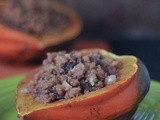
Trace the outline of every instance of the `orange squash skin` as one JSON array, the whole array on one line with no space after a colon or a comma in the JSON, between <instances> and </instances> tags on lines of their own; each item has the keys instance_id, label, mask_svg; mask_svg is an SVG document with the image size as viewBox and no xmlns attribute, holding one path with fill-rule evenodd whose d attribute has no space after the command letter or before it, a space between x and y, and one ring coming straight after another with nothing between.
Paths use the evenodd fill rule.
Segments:
<instances>
[{"instance_id":1,"label":"orange squash skin","mask_svg":"<svg viewBox=\"0 0 160 120\"><path fill-rule=\"evenodd\" d=\"M137 62L138 69L137 69L136 73L132 76L125 82L119 85L115 85L113 88L108 90L102 94L98 95L82 100L74 101L70 100L72 101L70 103L58 106L41 109L32 112L28 114L23 115L19 113L19 116L24 118L26 120L109 120L120 119L127 120L131 118L137 108L139 104L147 93L149 89L150 83L150 78L147 70L143 63L138 59ZM21 110L21 106L17 106L18 111L20 112ZM20 83L21 84L19 85L24 84L26 83Z\"/></svg>"},{"instance_id":2,"label":"orange squash skin","mask_svg":"<svg viewBox=\"0 0 160 120\"><path fill-rule=\"evenodd\" d=\"M5 26L1 25L0 26L0 34L1 32L0 41L0 59L8 60L13 61L19 61L23 62L28 60L29 59L34 55L40 50L44 48L44 45L38 41L39 40L22 32L17 31Z\"/></svg>"}]
</instances>

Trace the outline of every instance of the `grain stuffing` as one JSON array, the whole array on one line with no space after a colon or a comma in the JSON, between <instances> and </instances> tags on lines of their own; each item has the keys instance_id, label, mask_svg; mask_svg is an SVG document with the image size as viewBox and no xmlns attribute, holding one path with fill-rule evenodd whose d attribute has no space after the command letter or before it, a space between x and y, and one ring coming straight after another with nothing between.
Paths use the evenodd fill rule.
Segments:
<instances>
[{"instance_id":1,"label":"grain stuffing","mask_svg":"<svg viewBox=\"0 0 160 120\"><path fill-rule=\"evenodd\" d=\"M3 23L8 26L15 29L22 31L35 36L40 36L43 34L54 34L63 29L67 27L70 23L69 23L70 21L69 16L68 16L65 14L54 9L54 2L51 1L53 0L10 0L7 5L4 9L1 16L2 22Z\"/></svg>"},{"instance_id":2,"label":"grain stuffing","mask_svg":"<svg viewBox=\"0 0 160 120\"><path fill-rule=\"evenodd\" d=\"M118 71L117 71L119 63L117 60L112 59L104 57L98 50L96 51L85 52L77 51L73 51L69 53L66 53L65 51L49 53L48 52L47 57L43 62L43 64L41 70L36 73L33 80L29 83L28 87L22 90L22 93L27 94L27 93L31 93L33 95L34 99L40 102L45 103L49 103L62 99L67 99L79 96L89 92L95 91L104 87L117 81L117 76Z\"/></svg>"}]
</instances>

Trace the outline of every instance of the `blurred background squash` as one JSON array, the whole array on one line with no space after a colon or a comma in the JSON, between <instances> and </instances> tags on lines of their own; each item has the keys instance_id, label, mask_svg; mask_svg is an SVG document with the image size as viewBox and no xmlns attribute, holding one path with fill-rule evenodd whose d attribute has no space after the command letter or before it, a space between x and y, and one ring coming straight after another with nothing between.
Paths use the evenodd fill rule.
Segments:
<instances>
[{"instance_id":1,"label":"blurred background squash","mask_svg":"<svg viewBox=\"0 0 160 120\"><path fill-rule=\"evenodd\" d=\"M8 0L4 2L1 2L1 24L0 29L5 34L1 34L0 40L1 44L0 43L1 47L0 55L2 59L17 61L27 61L36 55L39 54L38 56L43 56L43 53L45 53L51 49L54 50L61 48L66 48L67 50L68 45L65 43L68 43L76 37L80 33L82 24L77 14L72 10L66 6L54 0L45 0L47 1L39 0ZM12 41L16 41L16 40L21 43L23 43L19 45L15 43L15 45ZM7 44L9 46L7 47L13 46L11 50L6 48ZM37 44L35 44L36 48L32 46L32 43L35 43L35 40ZM21 46L21 49L16 50L15 48ZM6 43L6 39L9 41L11 41ZM11 44L10 46L10 42L13 43L12 46ZM23 44L25 44L28 43L27 46ZM9 51L7 52L5 54L5 51ZM63 45L63 47L59 46Z\"/></svg>"}]
</instances>

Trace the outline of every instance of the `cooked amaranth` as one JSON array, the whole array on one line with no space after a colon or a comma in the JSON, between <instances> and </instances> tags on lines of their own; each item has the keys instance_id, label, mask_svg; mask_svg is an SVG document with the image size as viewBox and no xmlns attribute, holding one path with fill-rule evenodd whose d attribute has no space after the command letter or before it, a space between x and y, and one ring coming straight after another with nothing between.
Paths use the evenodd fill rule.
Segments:
<instances>
[{"instance_id":1,"label":"cooked amaranth","mask_svg":"<svg viewBox=\"0 0 160 120\"><path fill-rule=\"evenodd\" d=\"M48 103L53 102L60 99L66 99L76 97L84 94L90 92L95 91L106 86L115 82L116 82L118 76L118 72L117 70L120 65L120 63L116 60L109 58L104 57L97 49L97 51L85 52L77 51L73 51L69 53L64 52L66 51L59 52L47 53L48 57L43 61L43 65L40 70L36 73L33 80L31 80L27 88L23 88L21 92L25 94L30 93L32 94L34 99L40 102L44 103Z\"/></svg>"},{"instance_id":2,"label":"cooked amaranth","mask_svg":"<svg viewBox=\"0 0 160 120\"><path fill-rule=\"evenodd\" d=\"M51 1L53 0L10 0L8 4L5 8L2 13L2 21L5 25L30 34L36 36L40 36L45 33L56 33L62 29L66 28L70 23L69 23L70 21L69 16L56 10L54 10L53 6L54 2Z\"/></svg>"}]
</instances>

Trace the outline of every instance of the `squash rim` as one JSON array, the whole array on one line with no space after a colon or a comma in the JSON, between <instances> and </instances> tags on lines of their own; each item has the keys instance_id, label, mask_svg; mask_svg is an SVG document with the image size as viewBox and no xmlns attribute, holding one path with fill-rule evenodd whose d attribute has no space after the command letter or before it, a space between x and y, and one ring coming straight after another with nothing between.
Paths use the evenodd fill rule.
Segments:
<instances>
[{"instance_id":1,"label":"squash rim","mask_svg":"<svg viewBox=\"0 0 160 120\"><path fill-rule=\"evenodd\" d=\"M60 13L64 13L69 16L69 25L66 26L66 27L59 31L55 34L51 35L52 33L41 34L43 35L39 37L37 37L33 35L29 35L31 34L16 29L6 25L2 23L0 23L0 26L2 26L2 28L7 28L5 29L11 30L18 33L19 34L23 34L25 38L25 36L27 36L31 38L31 42L32 41L36 40L38 45L39 44L43 45L43 47L40 47L41 49L45 47L55 46L71 40L80 34L80 32L82 28L82 23L79 17L72 9L65 5L60 2L54 2L54 4L53 9L59 11ZM3 2L5 3L1 3L0 14L3 8L7 3L8 2Z\"/></svg>"},{"instance_id":2,"label":"squash rim","mask_svg":"<svg viewBox=\"0 0 160 120\"><path fill-rule=\"evenodd\" d=\"M79 102L96 97L100 96L98 95L103 95L105 93L115 90L116 88L120 88L120 90L119 91L124 89L126 88L121 88L121 85L125 83L126 85L125 87L132 82L132 80L131 78L136 74L138 67L137 62L137 58L133 56L123 55L125 56L119 56L114 54L101 49L98 50L105 56L110 57L111 57L115 59L124 59L129 58L133 60L133 65L134 69L131 75L127 77L125 78L127 79L121 80L117 79L118 81L117 82L105 87L100 89L96 91L90 92L80 96L74 98L61 100L51 103L47 103L47 104L40 103L34 100L31 101L39 105L34 108L32 105L32 109L31 107L30 111L24 110L19 109L19 99L18 99L20 94L23 94L19 92L23 86L22 83L27 79L22 80L18 86L17 88L16 95L16 107L19 115L22 116L26 115L38 110L41 110L49 108L64 106L64 105L71 104L73 102ZM32 95L28 95L31 97L32 97ZM87 50L82 50L85 51L89 51Z\"/></svg>"}]
</instances>

